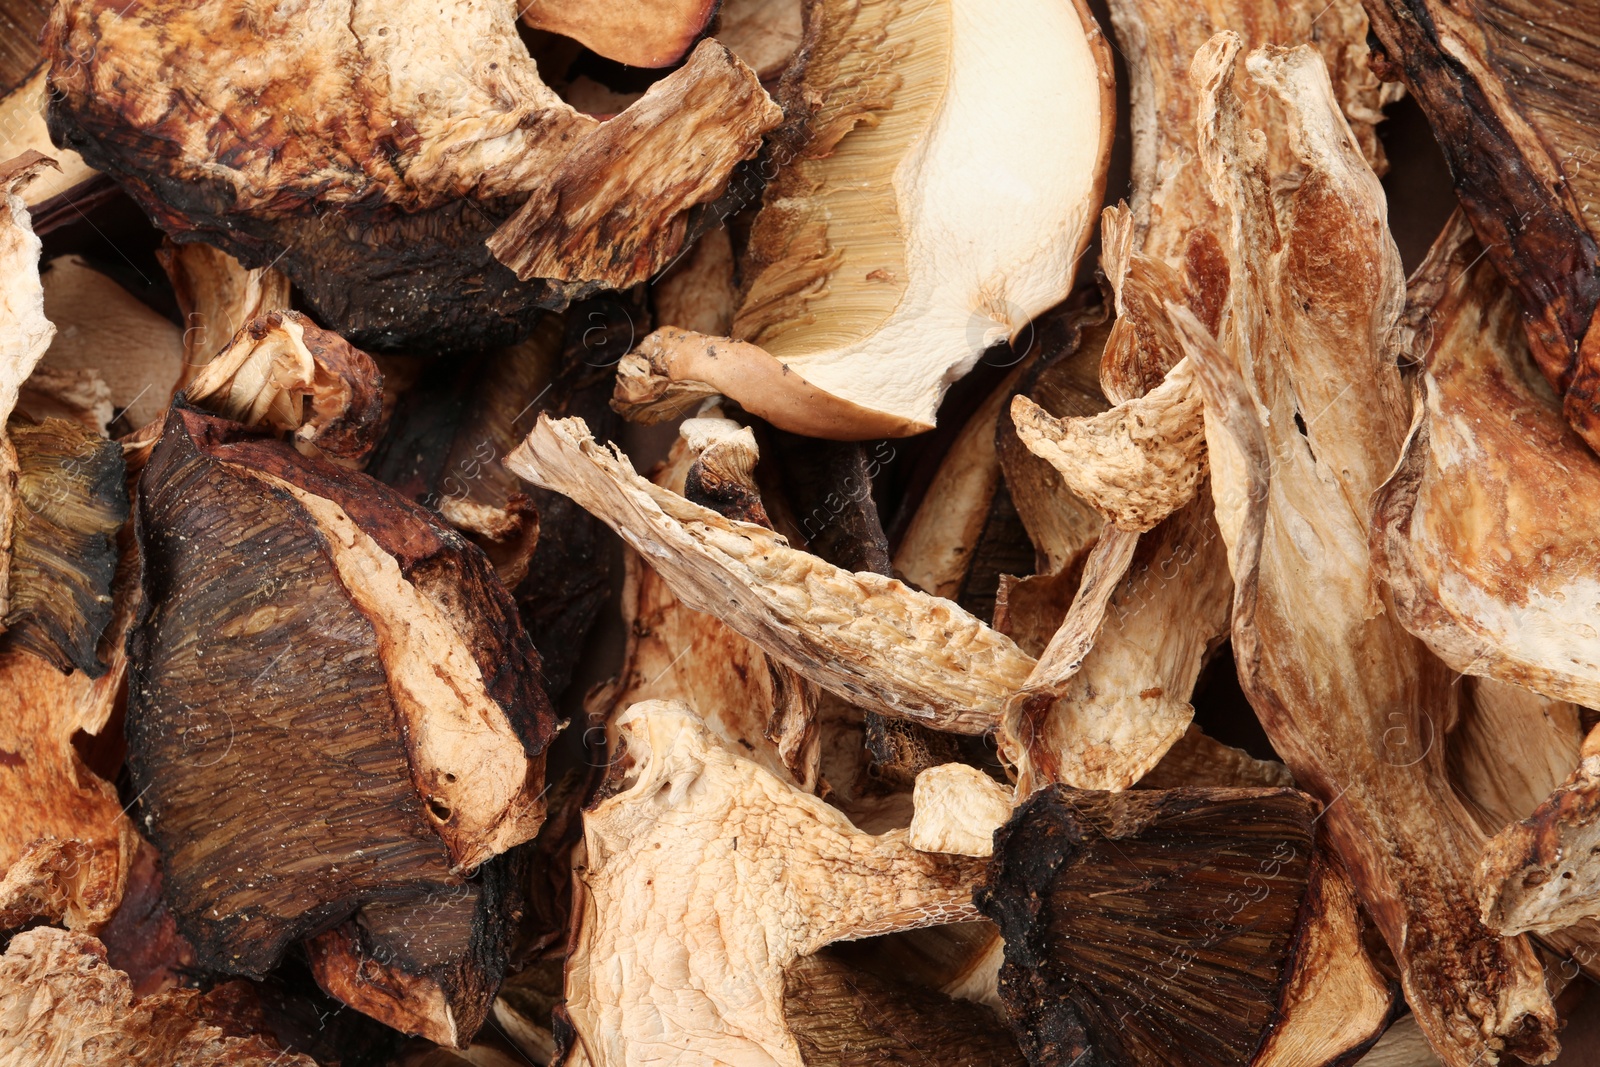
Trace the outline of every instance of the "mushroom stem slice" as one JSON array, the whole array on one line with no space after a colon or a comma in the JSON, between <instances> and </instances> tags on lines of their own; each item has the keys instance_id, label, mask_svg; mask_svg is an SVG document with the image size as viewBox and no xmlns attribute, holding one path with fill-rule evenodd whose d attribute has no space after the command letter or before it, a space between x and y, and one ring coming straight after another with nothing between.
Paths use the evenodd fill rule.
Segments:
<instances>
[{"instance_id":1,"label":"mushroom stem slice","mask_svg":"<svg viewBox=\"0 0 1600 1067\"><path fill-rule=\"evenodd\" d=\"M1456 693L1447 670L1399 624L1372 577L1368 549L1369 501L1399 456L1405 428L1404 393L1390 343L1404 297L1399 259L1386 227L1383 194L1339 111L1321 61L1311 48L1259 50L1248 58L1249 75L1286 108L1288 144L1300 160L1292 185L1274 185L1265 137L1247 128L1235 86L1240 40L1220 34L1197 56L1191 75L1201 94L1200 146L1214 194L1231 219L1225 249L1234 283L1217 339L1187 309L1171 308L1203 389L1215 504L1234 579L1233 642L1242 685L1266 731L1299 783L1325 801L1328 836L1397 962L1407 999L1438 1054L1453 1067L1514 1055L1542 1063L1556 1055L1555 1016L1532 945L1489 931L1467 907L1481 834L1450 785L1438 736L1454 720ZM1329 244L1329 227L1360 237Z\"/></svg>"},{"instance_id":2,"label":"mushroom stem slice","mask_svg":"<svg viewBox=\"0 0 1600 1067\"><path fill-rule=\"evenodd\" d=\"M1004 699L1031 674L1035 662L1010 641L954 605L875 573L849 572L789 547L784 539L763 527L728 520L638 476L624 455L596 444L581 419L541 420L507 462L508 469L534 483L564 493L611 526L650 563L684 604L711 614L802 675L847 700L891 716L916 719L952 732L983 733L994 726Z\"/></svg>"},{"instance_id":3,"label":"mushroom stem slice","mask_svg":"<svg viewBox=\"0 0 1600 1067\"><path fill-rule=\"evenodd\" d=\"M693 711L680 703L646 702L629 709L616 723L626 743L624 787L584 813L585 857L574 872L583 898L566 976L566 1008L588 1061L596 1067L617 1067L646 1061L685 1066L711 1061L800 1067L806 1060L783 1018L787 968L832 942L976 918L970 898L981 869L971 858L927 855L912 848L903 829L874 836L857 829L840 812L719 744Z\"/></svg>"}]
</instances>

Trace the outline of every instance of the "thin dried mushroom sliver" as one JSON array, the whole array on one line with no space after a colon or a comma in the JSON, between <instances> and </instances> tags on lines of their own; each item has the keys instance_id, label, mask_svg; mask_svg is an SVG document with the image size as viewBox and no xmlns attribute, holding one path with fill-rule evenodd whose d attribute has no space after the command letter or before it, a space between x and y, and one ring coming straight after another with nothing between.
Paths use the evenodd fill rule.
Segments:
<instances>
[{"instance_id":1,"label":"thin dried mushroom sliver","mask_svg":"<svg viewBox=\"0 0 1600 1067\"><path fill-rule=\"evenodd\" d=\"M744 297L728 339L670 329L651 335L619 367L618 410L652 420L667 417L681 394L721 393L785 430L846 441L913 434L929 428L948 384L971 369L988 346L1020 334L1030 319L1067 296L1099 205L1114 124L1110 49L1084 4L1022 0L811 0L800 68L784 80L788 120L768 153L774 169L743 265Z\"/></svg>"},{"instance_id":2,"label":"thin dried mushroom sliver","mask_svg":"<svg viewBox=\"0 0 1600 1067\"><path fill-rule=\"evenodd\" d=\"M1385 78L1402 80L1425 113L1454 180L1457 193L1488 258L1517 295L1535 362L1559 395L1566 419L1592 448L1600 444L1600 334L1591 327L1600 296L1600 194L1592 129L1600 115L1600 88L1594 73L1600 66L1600 11L1585 2L1550 5L1524 0L1483 0L1464 6L1438 0L1372 0L1367 4Z\"/></svg>"},{"instance_id":3,"label":"thin dried mushroom sliver","mask_svg":"<svg viewBox=\"0 0 1600 1067\"><path fill-rule=\"evenodd\" d=\"M624 455L595 443L581 419L541 420L523 444L505 460L508 468L523 478L567 495L611 526L646 559L683 603L712 615L811 681L865 708L960 733L983 733L994 726L1004 699L1029 676L1035 663L1009 640L949 602L914 591L901 582L868 572L849 572L800 551L766 528L728 520L638 476Z\"/></svg>"},{"instance_id":4,"label":"thin dried mushroom sliver","mask_svg":"<svg viewBox=\"0 0 1600 1067\"><path fill-rule=\"evenodd\" d=\"M1400 461L1375 501L1372 541L1374 565L1391 587L1398 618L1454 670L1491 677L1582 704L1600 706L1600 644L1593 624L1600 601L1600 460L1567 424L1559 403L1533 365L1512 292L1458 215L1418 274L1450 282L1436 287L1439 299L1419 308L1426 351L1412 426Z\"/></svg>"},{"instance_id":5,"label":"thin dried mushroom sliver","mask_svg":"<svg viewBox=\"0 0 1600 1067\"><path fill-rule=\"evenodd\" d=\"M543 750L555 732L554 718L537 680L538 659L487 559L426 512L364 476L301 456L282 441L250 437L236 424L176 406L141 477L137 509L145 601L129 646L135 673L128 704L129 761L146 825L164 860L168 902L203 966L228 973L262 975L291 941L317 932L369 905L397 905L480 891L464 875L495 854L532 837L542 821ZM461 1031L488 1009L488 999L454 1007ZM227 702L199 698L221 690L240 694Z\"/></svg>"},{"instance_id":6,"label":"thin dried mushroom sliver","mask_svg":"<svg viewBox=\"0 0 1600 1067\"><path fill-rule=\"evenodd\" d=\"M290 308L291 288L289 279L273 267L245 268L238 260L217 248L199 243L175 244L168 242L156 254L173 288L183 323L183 371L177 384L181 389L250 321L265 313Z\"/></svg>"},{"instance_id":7,"label":"thin dried mushroom sliver","mask_svg":"<svg viewBox=\"0 0 1600 1067\"><path fill-rule=\"evenodd\" d=\"M9 1007L0 1017L0 1062L11 1064L58 1064L78 1067L316 1067L316 1061L302 1053L286 1051L265 1032L245 1032L229 1010L224 992L172 991L136 999L127 976L107 963L105 947L92 936L40 927L17 935L0 958L0 1001Z\"/></svg>"},{"instance_id":8,"label":"thin dried mushroom sliver","mask_svg":"<svg viewBox=\"0 0 1600 1067\"><path fill-rule=\"evenodd\" d=\"M653 68L667 67L682 57L717 12L718 0L535 0L521 8L521 20L533 29L547 31L573 38L600 55L632 67Z\"/></svg>"},{"instance_id":9,"label":"thin dried mushroom sliver","mask_svg":"<svg viewBox=\"0 0 1600 1067\"><path fill-rule=\"evenodd\" d=\"M1293 183L1274 188L1263 137L1246 127L1234 88L1240 45L1236 35L1219 35L1197 57L1191 76L1202 92L1200 147L1217 199L1232 219L1226 249L1235 284L1220 340L1183 308L1171 309L1204 390L1215 503L1236 585L1232 634L1241 683L1273 743L1301 785L1325 801L1328 837L1397 962L1406 996L1436 1051L1453 1067L1517 1056L1542 1063L1556 1055L1555 1016L1533 948L1523 939L1501 938L1483 926L1471 905L1472 866L1483 837L1445 777L1443 747L1422 740L1456 718L1450 672L1399 625L1372 576L1367 546L1370 498L1398 457L1404 431L1404 393L1389 340L1405 300L1399 256L1387 234L1383 193L1340 113L1321 61L1310 48L1259 50L1247 62L1250 76L1287 106L1291 147L1301 160Z\"/></svg>"},{"instance_id":10,"label":"thin dried mushroom sliver","mask_svg":"<svg viewBox=\"0 0 1600 1067\"><path fill-rule=\"evenodd\" d=\"M910 846L904 829L874 836L857 829L840 812L720 745L692 711L681 703L645 702L619 719L629 767L624 789L598 802L584 817L585 853L574 874L582 905L566 974L566 1007L583 1052L593 1067L617 1067L645 1061L680 1065L722 1063L799 1067L806 1061L784 1018L785 968L832 942L976 918L970 898L982 866L974 860L921 853Z\"/></svg>"},{"instance_id":11,"label":"thin dried mushroom sliver","mask_svg":"<svg viewBox=\"0 0 1600 1067\"><path fill-rule=\"evenodd\" d=\"M55 8L43 40L49 62L51 135L118 182L175 240L211 242L249 267L274 265L296 283L317 320L365 349L476 351L515 341L544 309L605 287L626 287L666 265L685 242L687 210L719 194L733 168L782 117L751 72L715 42L704 42L684 67L657 82L635 105L607 123L574 110L545 85L518 34L514 6L483 0L455 4L441 23L437 7L418 0L319 1L242 20L227 0L199 3L147 0L132 6L78 0ZM490 237L525 279L535 267L550 281L523 283L485 245Z\"/></svg>"},{"instance_id":12,"label":"thin dried mushroom sliver","mask_svg":"<svg viewBox=\"0 0 1600 1067\"><path fill-rule=\"evenodd\" d=\"M977 906L999 925L1006 944L999 989L1013 1027L1032 1067L1067 1067L1073 1063L1159 1065L1178 1063L1234 1067L1250 1063L1273 1030L1311 909L1303 907L1322 874L1314 849L1315 802L1294 790L1075 791L1057 784L1028 798L1000 830Z\"/></svg>"}]
</instances>

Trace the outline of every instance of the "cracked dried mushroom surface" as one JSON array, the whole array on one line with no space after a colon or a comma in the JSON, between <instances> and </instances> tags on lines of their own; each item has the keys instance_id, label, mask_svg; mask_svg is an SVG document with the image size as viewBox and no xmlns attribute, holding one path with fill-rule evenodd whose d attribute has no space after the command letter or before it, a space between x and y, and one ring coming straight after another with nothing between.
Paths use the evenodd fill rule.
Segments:
<instances>
[{"instance_id":1,"label":"cracked dried mushroom surface","mask_svg":"<svg viewBox=\"0 0 1600 1067\"><path fill-rule=\"evenodd\" d=\"M452 0L0 0L0 936L0 1066L495 1067L1096 1067L1591 1063L1600 965L1600 638L1596 638L1595 269L1590 6L1502 0L1103 0L894 0Z\"/></svg>"}]
</instances>

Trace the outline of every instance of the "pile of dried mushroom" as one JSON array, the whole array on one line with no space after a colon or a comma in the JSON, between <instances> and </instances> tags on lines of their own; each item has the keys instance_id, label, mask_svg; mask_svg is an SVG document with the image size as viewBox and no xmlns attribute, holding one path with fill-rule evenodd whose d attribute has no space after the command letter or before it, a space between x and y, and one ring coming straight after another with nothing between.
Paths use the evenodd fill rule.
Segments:
<instances>
[{"instance_id":1,"label":"pile of dried mushroom","mask_svg":"<svg viewBox=\"0 0 1600 1067\"><path fill-rule=\"evenodd\" d=\"M1600 4L1501 0L533 0L3 0L0 43L0 1067L994 1066L1600 1064L1600 604Z\"/></svg>"}]
</instances>

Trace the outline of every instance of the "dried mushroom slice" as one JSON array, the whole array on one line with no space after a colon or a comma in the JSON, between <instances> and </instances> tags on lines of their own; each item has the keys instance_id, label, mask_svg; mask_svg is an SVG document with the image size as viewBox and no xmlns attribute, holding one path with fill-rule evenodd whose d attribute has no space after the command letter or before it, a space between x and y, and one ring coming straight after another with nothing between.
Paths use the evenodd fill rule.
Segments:
<instances>
[{"instance_id":1,"label":"dried mushroom slice","mask_svg":"<svg viewBox=\"0 0 1600 1067\"><path fill-rule=\"evenodd\" d=\"M9 160L30 151L46 154L56 160L58 168L44 174L20 191L23 200L36 216L40 232L46 232L55 226L79 219L78 210L92 202L100 188L110 188L110 183L88 166L76 152L61 149L53 144L46 122L46 107L48 99L48 65L39 61L36 44L38 36L37 27L24 38L0 28L0 35L9 43L26 42L33 54L30 75L0 98L0 160ZM41 26L49 14L41 11Z\"/></svg>"},{"instance_id":2,"label":"dried mushroom slice","mask_svg":"<svg viewBox=\"0 0 1600 1067\"><path fill-rule=\"evenodd\" d=\"M577 40L599 55L630 66L649 68L667 67L680 59L707 26L718 8L717 0L535 0L521 9L521 20L533 29L554 32Z\"/></svg>"},{"instance_id":3,"label":"dried mushroom slice","mask_svg":"<svg viewBox=\"0 0 1600 1067\"><path fill-rule=\"evenodd\" d=\"M1192 790L1098 793L1053 786L1030 797L995 836L995 854L977 898L979 910L999 924L1006 947L999 988L1014 1030L1033 1067L1079 1063L1249 1065L1278 1022L1280 1003L1311 907L1305 907L1320 875L1313 837L1314 802L1294 790Z\"/></svg>"},{"instance_id":4,"label":"dried mushroom slice","mask_svg":"<svg viewBox=\"0 0 1600 1067\"><path fill-rule=\"evenodd\" d=\"M1463 700L1459 720L1444 740L1452 780L1469 801L1481 827L1492 834L1530 815L1554 791L1580 762L1584 735L1578 706L1492 679L1470 679L1464 683L1471 698Z\"/></svg>"},{"instance_id":5,"label":"dried mushroom slice","mask_svg":"<svg viewBox=\"0 0 1600 1067\"><path fill-rule=\"evenodd\" d=\"M227 987L205 994L190 990L167 992L136 999L127 976L107 963L105 946L90 936L41 927L18 934L0 959L0 998L9 1008L0 1018L0 1062L69 1064L83 1067L317 1067L311 1056L284 1050L257 1020L242 1019L232 1008Z\"/></svg>"},{"instance_id":6,"label":"dried mushroom slice","mask_svg":"<svg viewBox=\"0 0 1600 1067\"><path fill-rule=\"evenodd\" d=\"M798 550L766 528L727 519L640 478L624 455L596 444L581 419L541 420L527 439L505 462L514 474L567 495L611 526L647 560L683 603L713 615L803 676L861 707L963 733L983 733L994 725L1002 700L1030 674L1034 661L1008 640L956 606L873 572L848 572Z\"/></svg>"},{"instance_id":7,"label":"dried mushroom slice","mask_svg":"<svg viewBox=\"0 0 1600 1067\"><path fill-rule=\"evenodd\" d=\"M49 261L42 273L45 311L58 330L40 366L47 370L93 373L106 381L112 406L124 412L130 425L137 428L157 419L164 410L179 379L184 357L182 334L177 327L78 256L61 256Z\"/></svg>"},{"instance_id":8,"label":"dried mushroom slice","mask_svg":"<svg viewBox=\"0 0 1600 1067\"><path fill-rule=\"evenodd\" d=\"M929 768L917 775L913 793L914 814L908 830L910 844L920 851L986 857L993 853L992 837L995 830L1007 820L1012 808L1012 791L978 769L962 763L952 763Z\"/></svg>"},{"instance_id":9,"label":"dried mushroom slice","mask_svg":"<svg viewBox=\"0 0 1600 1067\"><path fill-rule=\"evenodd\" d=\"M1584 745L1578 768L1525 819L1506 828L1488 843L1479 866L1479 896L1484 923L1508 934L1527 932L1555 934L1586 920L1600 919L1597 888L1600 884L1600 735L1592 734Z\"/></svg>"},{"instance_id":10,"label":"dried mushroom slice","mask_svg":"<svg viewBox=\"0 0 1600 1067\"><path fill-rule=\"evenodd\" d=\"M538 680L538 660L488 562L459 536L369 478L300 455L284 442L247 436L238 425L175 406L140 481L136 515L143 558L143 607L129 646L135 673L128 700L129 761L147 827L164 860L168 900L202 967L258 976L274 965L289 942L327 928L370 904L417 902L452 890L489 857L534 836L542 819L543 752L556 727Z\"/></svg>"},{"instance_id":11,"label":"dried mushroom slice","mask_svg":"<svg viewBox=\"0 0 1600 1067\"><path fill-rule=\"evenodd\" d=\"M719 194L732 169L781 118L752 73L713 41L703 44L685 67L661 80L621 117L604 123L569 106L544 84L517 32L514 6L475 0L452 7L446 20L422 0L375 0L267 11L242 21L229 3L146 2L131 8L97 0L58 5L43 37L50 71L51 136L115 179L175 240L210 242L250 267L274 265L295 282L316 318L364 349L473 352L517 340L541 309L603 287L630 285L665 265L684 243L686 210ZM527 285L493 257L490 237L523 278L553 279Z\"/></svg>"},{"instance_id":12,"label":"dried mushroom slice","mask_svg":"<svg viewBox=\"0 0 1600 1067\"><path fill-rule=\"evenodd\" d=\"M375 448L382 408L384 380L370 356L295 311L272 311L248 322L225 347L198 372L184 391L188 403L257 431L290 434L299 451L358 469Z\"/></svg>"},{"instance_id":13,"label":"dried mushroom slice","mask_svg":"<svg viewBox=\"0 0 1600 1067\"><path fill-rule=\"evenodd\" d=\"M593 699L593 708L604 717L608 752L620 751L616 720L633 705L645 700L680 701L693 708L704 724L731 750L739 751L777 777L808 792L817 787L818 761L815 689L787 667L772 660L757 646L714 616L686 606L640 553L628 553L621 609L629 640L619 678ZM681 436L664 465L654 474L653 483L669 491L682 492L688 476L702 459Z\"/></svg>"},{"instance_id":14,"label":"dried mushroom slice","mask_svg":"<svg viewBox=\"0 0 1600 1067\"><path fill-rule=\"evenodd\" d=\"M290 308L291 290L289 278L270 266L248 269L231 256L217 248L201 243L174 244L168 241L156 254L171 283L183 321L183 370L177 385L181 389L250 321L266 313Z\"/></svg>"},{"instance_id":15,"label":"dried mushroom slice","mask_svg":"<svg viewBox=\"0 0 1600 1067\"><path fill-rule=\"evenodd\" d=\"M1372 577L1367 546L1370 499L1399 456L1405 426L1404 392L1389 340L1405 301L1399 256L1387 234L1383 194L1338 108L1323 63L1310 48L1255 51L1247 64L1252 79L1286 106L1290 146L1301 160L1291 182L1274 187L1263 136L1245 126L1235 82L1241 44L1235 35L1220 35L1198 55L1192 75L1202 94L1200 146L1216 198L1232 220L1225 248L1234 285L1218 339L1187 310L1172 311L1203 389L1215 504L1235 583L1232 636L1241 683L1273 743L1301 785L1325 802L1328 837L1396 960L1406 996L1436 1051L1452 1066L1495 1061L1508 1054L1541 1063L1553 1057L1555 1016L1530 944L1493 935L1466 904L1482 836L1445 776L1443 747L1425 740L1454 721L1456 692L1447 669L1400 626Z\"/></svg>"},{"instance_id":16,"label":"dried mushroom slice","mask_svg":"<svg viewBox=\"0 0 1600 1067\"><path fill-rule=\"evenodd\" d=\"M1459 217L1438 243L1418 277L1448 279L1450 284L1426 288L1439 298L1414 310L1425 317L1423 368L1412 428L1399 463L1376 499L1372 540L1374 565L1389 584L1400 620L1456 671L1499 679L1581 704L1600 705L1600 648L1594 640L1593 617L1600 604L1600 548L1593 535L1600 518L1600 460L1568 425L1556 400L1531 361L1512 292Z\"/></svg>"},{"instance_id":17,"label":"dried mushroom slice","mask_svg":"<svg viewBox=\"0 0 1600 1067\"><path fill-rule=\"evenodd\" d=\"M980 870L971 859L928 855L911 848L904 830L874 836L857 829L840 812L718 744L696 715L684 705L648 701L631 709L618 723L627 747L625 787L585 812L585 853L574 873L582 903L566 974L566 1010L576 1031L574 1040L592 1067L619 1067L633 1063L763 1063L798 1067L806 1061L785 1016L786 968L832 942L974 918L970 897Z\"/></svg>"},{"instance_id":18,"label":"dried mushroom slice","mask_svg":"<svg viewBox=\"0 0 1600 1067\"><path fill-rule=\"evenodd\" d=\"M769 153L775 169L743 263L744 293L729 340L673 329L652 334L619 366L618 409L652 420L669 415L674 396L720 392L782 429L850 441L926 431L948 384L969 370L988 346L1019 334L1030 319L1066 296L1100 201L1113 126L1110 50L1084 5L1018 0L937 0L926 5L895 0L816 0L808 6L803 68L784 82L790 124Z\"/></svg>"},{"instance_id":19,"label":"dried mushroom slice","mask_svg":"<svg viewBox=\"0 0 1600 1067\"><path fill-rule=\"evenodd\" d=\"M1422 106L1451 171L1459 198L1491 262L1517 295L1534 360L1560 398L1566 419L1591 447L1600 444L1600 336L1590 328L1600 296L1600 213L1592 131L1600 110L1600 92L1593 73L1600 64L1600 13L1588 4L1541 5L1520 0L1485 0L1465 7L1434 0L1382 0L1368 5L1387 76L1400 78Z\"/></svg>"},{"instance_id":20,"label":"dried mushroom slice","mask_svg":"<svg viewBox=\"0 0 1600 1067\"><path fill-rule=\"evenodd\" d=\"M116 538L129 516L129 502L121 447L76 423L54 418L37 423L13 417L8 434L17 459L15 524L12 533L11 604L4 618L0 648L27 649L66 672L76 669L93 679L106 673L97 648L113 616L112 586L120 554Z\"/></svg>"},{"instance_id":21,"label":"dried mushroom slice","mask_svg":"<svg viewBox=\"0 0 1600 1067\"><path fill-rule=\"evenodd\" d=\"M903 981L898 983L860 968L826 950L794 962L784 972L784 1018L799 1050L799 1062L807 1067L876 1067L880 1065L919 1064L928 1067L1022 1067L1026 1064L1015 1039L987 1008Z\"/></svg>"}]
</instances>

